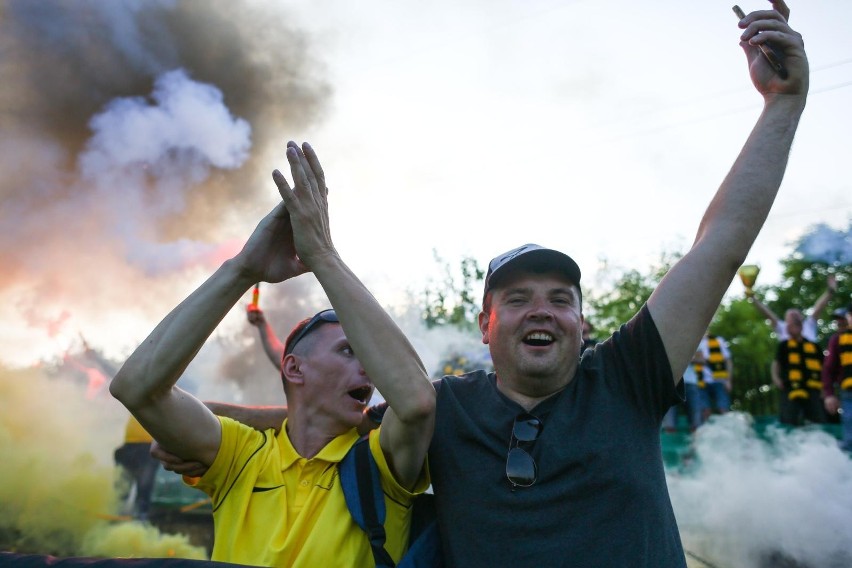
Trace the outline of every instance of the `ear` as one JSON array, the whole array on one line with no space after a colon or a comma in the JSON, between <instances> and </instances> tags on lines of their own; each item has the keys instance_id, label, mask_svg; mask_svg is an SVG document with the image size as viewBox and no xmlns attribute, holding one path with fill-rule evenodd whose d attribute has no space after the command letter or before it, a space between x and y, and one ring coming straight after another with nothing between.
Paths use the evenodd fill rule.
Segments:
<instances>
[{"instance_id":1,"label":"ear","mask_svg":"<svg viewBox=\"0 0 852 568\"><path fill-rule=\"evenodd\" d=\"M480 330L482 334L482 343L488 345L490 340L489 333L490 314L483 311L481 311L478 316L478 321Z\"/></svg>"},{"instance_id":2,"label":"ear","mask_svg":"<svg viewBox=\"0 0 852 568\"><path fill-rule=\"evenodd\" d=\"M304 384L304 377L300 366L301 362L298 356L291 353L285 356L282 362L282 375L287 382L291 384L300 385Z\"/></svg>"}]
</instances>

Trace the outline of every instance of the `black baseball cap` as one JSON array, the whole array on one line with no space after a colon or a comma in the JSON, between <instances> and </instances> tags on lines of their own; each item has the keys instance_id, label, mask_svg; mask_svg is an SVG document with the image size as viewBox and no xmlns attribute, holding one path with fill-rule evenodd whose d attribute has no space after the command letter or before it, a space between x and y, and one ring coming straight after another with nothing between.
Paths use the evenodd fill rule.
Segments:
<instances>
[{"instance_id":1,"label":"black baseball cap","mask_svg":"<svg viewBox=\"0 0 852 568\"><path fill-rule=\"evenodd\" d=\"M490 261L488 270L485 280L483 301L488 292L499 285L504 278L513 271L518 270L545 271L555 271L566 275L580 290L581 271L576 262L569 256L561 252L530 243L501 254ZM580 291L580 300L583 295Z\"/></svg>"}]
</instances>

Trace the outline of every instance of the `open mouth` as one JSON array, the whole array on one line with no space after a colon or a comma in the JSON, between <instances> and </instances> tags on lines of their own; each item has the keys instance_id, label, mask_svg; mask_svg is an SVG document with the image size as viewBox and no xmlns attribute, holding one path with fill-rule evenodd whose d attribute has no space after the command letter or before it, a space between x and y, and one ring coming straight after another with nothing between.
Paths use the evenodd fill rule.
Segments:
<instances>
[{"instance_id":1,"label":"open mouth","mask_svg":"<svg viewBox=\"0 0 852 568\"><path fill-rule=\"evenodd\" d=\"M369 399L373 390L368 386L364 386L350 391L349 390L348 395L354 399L357 400L363 404L366 404Z\"/></svg>"},{"instance_id":2,"label":"open mouth","mask_svg":"<svg viewBox=\"0 0 852 568\"><path fill-rule=\"evenodd\" d=\"M531 346L538 347L548 346L554 342L553 336L548 333L542 332L532 332L526 336L523 340L524 343Z\"/></svg>"}]
</instances>

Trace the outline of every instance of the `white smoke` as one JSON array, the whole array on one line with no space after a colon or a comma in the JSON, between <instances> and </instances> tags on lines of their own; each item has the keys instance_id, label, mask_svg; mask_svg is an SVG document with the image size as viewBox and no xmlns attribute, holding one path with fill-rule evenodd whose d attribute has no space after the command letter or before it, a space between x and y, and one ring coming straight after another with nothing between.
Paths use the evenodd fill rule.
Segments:
<instances>
[{"instance_id":1,"label":"white smoke","mask_svg":"<svg viewBox=\"0 0 852 568\"><path fill-rule=\"evenodd\" d=\"M804 259L810 261L819 261L831 264L852 264L852 221L846 230L832 228L825 224L818 224L811 229L796 242L795 253L799 255Z\"/></svg>"},{"instance_id":2,"label":"white smoke","mask_svg":"<svg viewBox=\"0 0 852 568\"><path fill-rule=\"evenodd\" d=\"M221 91L213 86L192 81L182 69L162 74L155 83L150 102L142 97L119 98L110 102L104 111L93 117L90 122L93 133L78 161L82 184L94 189L98 206L106 209L106 219L125 240L126 259L152 276L191 265L215 252L221 246L191 241L185 238L170 242L154 238L154 231L162 218L184 211L186 204L186 195L208 179L211 168L232 169L240 167L247 158L251 145L249 124L243 119L233 117L224 105Z\"/></svg>"},{"instance_id":3,"label":"white smoke","mask_svg":"<svg viewBox=\"0 0 852 568\"><path fill-rule=\"evenodd\" d=\"M5 0L0 23L0 168L0 266L0 362L17 366L55 359L70 348L79 331L112 359L123 359L164 315L222 262L235 254L278 194L269 179L271 148L281 146L282 133L300 131L321 117L331 91L315 58L312 38L288 16L290 8L279 3L204 3L163 0L116 2L84 0L80 2Z\"/></svg>"},{"instance_id":4,"label":"white smoke","mask_svg":"<svg viewBox=\"0 0 852 568\"><path fill-rule=\"evenodd\" d=\"M852 560L852 459L840 450L836 438L819 429L800 428L791 431L769 426L762 436L758 435L748 415L732 413L712 419L698 430L694 440L694 462L679 472L671 472L667 483L686 549L720 567L763 568L772 554L811 567L851 566Z\"/></svg>"},{"instance_id":5,"label":"white smoke","mask_svg":"<svg viewBox=\"0 0 852 568\"><path fill-rule=\"evenodd\" d=\"M182 69L166 72L157 78L151 97L155 104L150 104L142 97L117 98L110 102L104 111L92 118L89 124L94 133L79 161L81 171L85 178L97 181L103 173L111 173L126 167L145 165L152 167L156 173L173 175L179 173L196 182L201 181L210 166L229 169L239 167L247 158L250 147L250 126L245 120L233 118L223 102L222 92L214 86L192 81Z\"/></svg>"}]
</instances>

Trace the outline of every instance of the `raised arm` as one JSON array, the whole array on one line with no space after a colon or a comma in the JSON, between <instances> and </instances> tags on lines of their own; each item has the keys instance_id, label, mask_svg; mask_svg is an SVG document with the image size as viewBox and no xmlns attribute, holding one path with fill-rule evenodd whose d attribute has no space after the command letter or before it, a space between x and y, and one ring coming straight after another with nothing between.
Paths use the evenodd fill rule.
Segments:
<instances>
[{"instance_id":1,"label":"raised arm","mask_svg":"<svg viewBox=\"0 0 852 568\"><path fill-rule=\"evenodd\" d=\"M814 320L818 320L821 314L824 310L836 291L837 287L836 277L833 273L827 276L826 289L823 293L817 300L812 308L810 315Z\"/></svg>"},{"instance_id":2,"label":"raised arm","mask_svg":"<svg viewBox=\"0 0 852 568\"><path fill-rule=\"evenodd\" d=\"M247 310L247 319L250 324L257 327L263 349L268 358L275 368L280 371L282 361L284 354L284 346L266 319L262 310L250 306Z\"/></svg>"},{"instance_id":3,"label":"raised arm","mask_svg":"<svg viewBox=\"0 0 852 568\"><path fill-rule=\"evenodd\" d=\"M110 392L125 405L156 440L176 456L209 465L216 456L221 440L221 430L219 421L202 402L176 386L177 381L220 321L255 282L279 282L305 272L305 268L295 254L290 216L281 202L259 224L241 251L225 263L161 322L123 365L112 382Z\"/></svg>"},{"instance_id":4,"label":"raised arm","mask_svg":"<svg viewBox=\"0 0 852 568\"><path fill-rule=\"evenodd\" d=\"M769 320L773 330L777 328L778 323L782 320L767 306L759 300L756 296L753 296L748 299L764 316L766 318Z\"/></svg>"},{"instance_id":5,"label":"raised arm","mask_svg":"<svg viewBox=\"0 0 852 568\"><path fill-rule=\"evenodd\" d=\"M763 111L734 164L707 208L690 251L670 270L650 297L648 305L665 345L674 376L680 377L721 300L764 223L782 181L795 132L805 104L808 87L808 65L801 36L791 29L780 12L788 12L785 4L780 0L772 2L776 10L753 12L740 21L739 26L744 29L740 43L746 54L753 83L764 99ZM783 54L790 75L785 80L775 73L756 46L770 40Z\"/></svg>"},{"instance_id":6,"label":"raised arm","mask_svg":"<svg viewBox=\"0 0 852 568\"><path fill-rule=\"evenodd\" d=\"M343 261L332 244L328 223L327 192L324 173L313 149L307 143L301 148L291 141L286 152L294 182L293 191L277 169L272 175L288 208L293 212L295 241L300 257L318 279L336 312L348 340L361 364L373 383L382 393L390 407L382 423L380 438L382 449L397 479L403 486L412 487L419 477L433 432L436 394L425 368L410 342L373 296Z\"/></svg>"}]
</instances>

